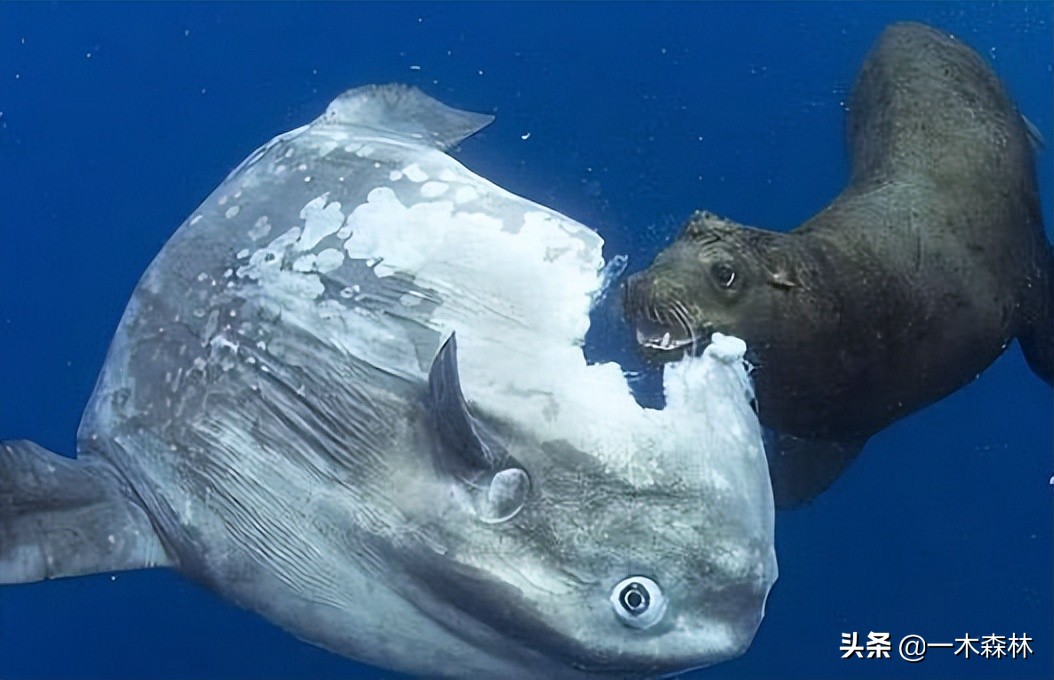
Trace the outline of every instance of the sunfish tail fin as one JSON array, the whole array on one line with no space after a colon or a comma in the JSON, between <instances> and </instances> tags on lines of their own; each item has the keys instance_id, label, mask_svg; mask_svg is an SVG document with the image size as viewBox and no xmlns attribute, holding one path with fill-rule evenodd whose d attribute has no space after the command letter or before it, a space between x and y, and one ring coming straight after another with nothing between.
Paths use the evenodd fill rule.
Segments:
<instances>
[{"instance_id":1,"label":"sunfish tail fin","mask_svg":"<svg viewBox=\"0 0 1054 680\"><path fill-rule=\"evenodd\" d=\"M85 457L75 460L55 454L32 442L21 440L0 442L0 584L24 583L69 576L170 565L170 561L146 513L136 501L129 487L106 461L95 457Z\"/></svg>"},{"instance_id":2,"label":"sunfish tail fin","mask_svg":"<svg viewBox=\"0 0 1054 680\"><path fill-rule=\"evenodd\" d=\"M1018 339L1027 362L1034 373L1049 384L1054 384L1054 246L1048 246L1048 258L1045 275L1041 278L1040 301L1025 330Z\"/></svg>"}]
</instances>

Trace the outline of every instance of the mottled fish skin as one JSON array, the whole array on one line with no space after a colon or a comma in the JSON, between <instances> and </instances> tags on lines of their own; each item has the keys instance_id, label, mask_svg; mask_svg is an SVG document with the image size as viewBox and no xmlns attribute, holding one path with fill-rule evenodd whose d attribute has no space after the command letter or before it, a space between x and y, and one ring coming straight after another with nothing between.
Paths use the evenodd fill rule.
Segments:
<instances>
[{"instance_id":1,"label":"mottled fish skin","mask_svg":"<svg viewBox=\"0 0 1054 680\"><path fill-rule=\"evenodd\" d=\"M592 302L603 283L602 239L590 229L478 178L443 151L489 122L490 117L449 109L413 89L391 86L349 90L312 124L279 136L253 154L188 218L155 259L132 296L81 424L72 478L107 471L91 489L92 528L116 519L142 534L142 516L157 535L121 535L142 551L120 561L104 548L79 572L168 564L304 639L368 663L418 674L475 677L641 677L673 673L735 657L750 645L776 572L771 491L740 340L718 337L704 354L665 368L666 409L638 407L617 364L587 364L581 350ZM13 504L0 506L0 583L68 575L66 556L25 523L66 530L87 516L59 484L44 514L32 515L19 502L48 477L49 453L10 441L0 462ZM635 580L666 612L646 627L618 612L616 585ZM50 549L46 573L19 570Z\"/></svg>"}]
</instances>

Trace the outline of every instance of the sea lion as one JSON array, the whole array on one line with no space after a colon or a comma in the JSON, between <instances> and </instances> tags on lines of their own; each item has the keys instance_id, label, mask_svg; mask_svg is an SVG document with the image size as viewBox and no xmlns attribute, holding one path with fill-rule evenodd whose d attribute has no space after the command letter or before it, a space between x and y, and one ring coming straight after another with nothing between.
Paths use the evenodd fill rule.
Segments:
<instances>
[{"instance_id":1,"label":"sea lion","mask_svg":"<svg viewBox=\"0 0 1054 680\"><path fill-rule=\"evenodd\" d=\"M779 446L768 451L778 508L813 498L836 478L869 437L896 420L934 402L974 380L1016 337L1033 372L1050 384L1054 365L1054 261L1041 216L1034 162L1035 136L990 66L965 43L919 23L898 23L886 28L865 61L852 93L846 122L852 172L848 185L826 208L789 233L765 231L699 212L691 217L674 243L656 257L651 267L627 280L623 305L645 353L664 361L677 357L715 330L744 338L753 350L758 409L762 423L780 432Z\"/></svg>"},{"instance_id":2,"label":"sea lion","mask_svg":"<svg viewBox=\"0 0 1054 680\"><path fill-rule=\"evenodd\" d=\"M587 363L582 348L592 302L603 282L602 238L582 224L506 191L471 172L443 151L490 122L489 116L451 109L415 89L389 85L349 90L311 124L281 135L255 152L218 187L167 242L132 294L79 429L75 461L23 440L0 444L0 584L167 565L311 642L362 661L415 674L472 677L639 677L671 674L733 657L746 650L762 618L765 599L776 576L771 489L740 339L719 337L704 354L666 367L666 409L640 408L618 364Z\"/></svg>"}]
</instances>

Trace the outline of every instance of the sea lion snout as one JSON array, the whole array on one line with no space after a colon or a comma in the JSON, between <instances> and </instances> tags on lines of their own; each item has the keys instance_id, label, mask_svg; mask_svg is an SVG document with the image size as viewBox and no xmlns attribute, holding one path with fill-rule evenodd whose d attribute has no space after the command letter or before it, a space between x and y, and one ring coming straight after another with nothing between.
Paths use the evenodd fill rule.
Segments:
<instances>
[{"instance_id":1,"label":"sea lion snout","mask_svg":"<svg viewBox=\"0 0 1054 680\"><path fill-rule=\"evenodd\" d=\"M662 269L654 268L632 275L623 286L623 305L626 318L634 327L638 344L643 349L667 353L677 351L678 357L685 348L695 351L708 343L710 334L700 322L695 309L681 301L690 299L689 291L679 285L677 277L663 276Z\"/></svg>"},{"instance_id":2,"label":"sea lion snout","mask_svg":"<svg viewBox=\"0 0 1054 680\"><path fill-rule=\"evenodd\" d=\"M635 327L638 343L652 359L679 360L684 347L703 348L714 331L736 335L741 326L742 306L750 296L751 281L757 278L757 264L751 247L745 243L744 229L706 213L696 213L688 222L677 239L657 256L649 268L630 277L624 287L624 309L627 320Z\"/></svg>"}]
</instances>

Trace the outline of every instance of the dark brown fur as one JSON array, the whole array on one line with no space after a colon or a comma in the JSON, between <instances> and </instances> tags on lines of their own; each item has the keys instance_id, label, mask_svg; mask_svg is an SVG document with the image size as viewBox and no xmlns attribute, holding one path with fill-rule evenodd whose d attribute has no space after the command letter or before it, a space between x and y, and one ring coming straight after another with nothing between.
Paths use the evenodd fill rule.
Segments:
<instances>
[{"instance_id":1,"label":"dark brown fur","mask_svg":"<svg viewBox=\"0 0 1054 680\"><path fill-rule=\"evenodd\" d=\"M863 65L851 98L847 130L853 170L848 186L830 205L791 233L778 233L749 228L700 212L691 218L680 238L626 285L626 311L647 340L669 331L675 340L689 333L702 338L715 330L744 338L758 360L755 378L761 421L783 434L783 458L772 462L777 501L786 507L825 489L869 436L902 417L949 394L976 378L1017 337L1033 370L1049 384L1054 370L1054 265L1042 222L1029 129L994 72L973 50L957 40L918 23L889 26ZM679 352L656 350L649 353L662 359L676 359Z\"/></svg>"}]
</instances>

